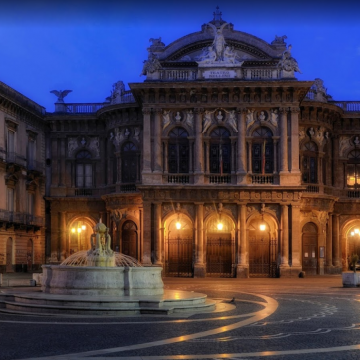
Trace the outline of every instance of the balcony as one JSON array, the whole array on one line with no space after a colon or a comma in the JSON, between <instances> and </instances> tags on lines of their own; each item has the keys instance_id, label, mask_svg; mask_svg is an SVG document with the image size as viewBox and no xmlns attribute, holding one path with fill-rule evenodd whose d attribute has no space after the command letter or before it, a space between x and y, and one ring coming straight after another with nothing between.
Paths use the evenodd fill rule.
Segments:
<instances>
[{"instance_id":1,"label":"balcony","mask_svg":"<svg viewBox=\"0 0 360 360\"><path fill-rule=\"evenodd\" d=\"M329 102L341 108L346 112L360 112L360 101L333 101Z\"/></svg>"},{"instance_id":2,"label":"balcony","mask_svg":"<svg viewBox=\"0 0 360 360\"><path fill-rule=\"evenodd\" d=\"M7 152L6 155L6 162L9 164L15 164L24 167L26 166L26 159L20 155L14 152Z\"/></svg>"},{"instance_id":3,"label":"balcony","mask_svg":"<svg viewBox=\"0 0 360 360\"><path fill-rule=\"evenodd\" d=\"M177 175L173 174L175 175L168 175L167 178L167 183L172 184L189 184L190 182L190 175ZM165 181L166 183L166 180Z\"/></svg>"},{"instance_id":4,"label":"balcony","mask_svg":"<svg viewBox=\"0 0 360 360\"><path fill-rule=\"evenodd\" d=\"M232 183L231 179L231 175L209 175L208 178L210 184L230 184Z\"/></svg>"},{"instance_id":5,"label":"balcony","mask_svg":"<svg viewBox=\"0 0 360 360\"><path fill-rule=\"evenodd\" d=\"M27 163L27 170L33 172L43 173L44 171L44 167L43 163L40 162L35 160L28 160Z\"/></svg>"},{"instance_id":6,"label":"balcony","mask_svg":"<svg viewBox=\"0 0 360 360\"><path fill-rule=\"evenodd\" d=\"M44 226L44 221L43 217L36 216L26 213L10 211L4 209L0 209L0 222L5 222L10 224L19 225L31 226L40 227Z\"/></svg>"},{"instance_id":7,"label":"balcony","mask_svg":"<svg viewBox=\"0 0 360 360\"><path fill-rule=\"evenodd\" d=\"M251 176L251 180L252 184L257 184L272 185L275 183L274 180L274 175L255 175L255 174Z\"/></svg>"}]
</instances>

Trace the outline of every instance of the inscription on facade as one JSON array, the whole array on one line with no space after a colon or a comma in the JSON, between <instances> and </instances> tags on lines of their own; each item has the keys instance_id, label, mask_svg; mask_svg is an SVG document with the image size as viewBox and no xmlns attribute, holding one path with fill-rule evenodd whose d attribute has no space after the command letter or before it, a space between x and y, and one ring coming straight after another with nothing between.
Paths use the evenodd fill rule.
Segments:
<instances>
[{"instance_id":1,"label":"inscription on facade","mask_svg":"<svg viewBox=\"0 0 360 360\"><path fill-rule=\"evenodd\" d=\"M235 78L236 76L236 72L233 70L207 70L203 72L203 75L205 79L213 79L218 78L222 79L227 78Z\"/></svg>"}]
</instances>

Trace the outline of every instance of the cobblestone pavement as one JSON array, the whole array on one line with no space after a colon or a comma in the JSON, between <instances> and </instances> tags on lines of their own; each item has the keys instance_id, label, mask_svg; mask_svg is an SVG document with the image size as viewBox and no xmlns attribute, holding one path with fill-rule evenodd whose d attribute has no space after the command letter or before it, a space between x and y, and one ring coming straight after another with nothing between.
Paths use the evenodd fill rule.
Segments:
<instances>
[{"instance_id":1,"label":"cobblestone pavement","mask_svg":"<svg viewBox=\"0 0 360 360\"><path fill-rule=\"evenodd\" d=\"M164 279L165 288L201 292L218 301L219 312L188 315L154 316L149 315L121 317L28 316L9 315L0 313L0 359L130 359L138 360L175 359L276 359L282 360L333 359L360 359L360 288L342 288L341 276L323 276L316 277L281 279L192 279L170 278Z\"/></svg>"}]
</instances>

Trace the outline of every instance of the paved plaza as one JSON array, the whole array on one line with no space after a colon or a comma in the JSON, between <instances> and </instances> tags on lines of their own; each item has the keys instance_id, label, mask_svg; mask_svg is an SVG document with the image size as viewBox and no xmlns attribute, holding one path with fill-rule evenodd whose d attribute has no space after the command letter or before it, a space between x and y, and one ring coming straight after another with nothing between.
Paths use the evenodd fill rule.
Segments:
<instances>
[{"instance_id":1,"label":"paved plaza","mask_svg":"<svg viewBox=\"0 0 360 360\"><path fill-rule=\"evenodd\" d=\"M5 314L0 312L0 359L127 359L131 360L184 359L318 359L360 359L360 288L342 288L341 275L300 278L260 279L230 279L208 278L202 279L164 278L165 289L172 289L201 292L218 302L216 312L195 314L176 314L164 316L144 315L120 317L41 316ZM30 274L21 274L10 278L4 275L1 291L33 291L37 288L20 286L22 280L25 285ZM11 288L6 285L16 285L16 279L18 286Z\"/></svg>"}]
</instances>

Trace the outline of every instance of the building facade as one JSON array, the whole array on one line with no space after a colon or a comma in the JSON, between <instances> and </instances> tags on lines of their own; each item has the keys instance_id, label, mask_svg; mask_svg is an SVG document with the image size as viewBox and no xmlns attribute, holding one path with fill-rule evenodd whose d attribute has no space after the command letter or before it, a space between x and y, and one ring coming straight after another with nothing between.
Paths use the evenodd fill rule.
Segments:
<instances>
[{"instance_id":1,"label":"building facade","mask_svg":"<svg viewBox=\"0 0 360 360\"><path fill-rule=\"evenodd\" d=\"M166 46L160 39L150 39L149 55L143 66L144 82L129 84L129 91L120 80L116 83L107 102L95 104L71 104L64 101L67 92L54 92L58 97L54 113L45 113L41 107L26 100L35 107L31 110L15 96L1 103L2 129L24 139L21 146L23 165L9 161L9 154L15 151L10 136L3 133L1 147L3 154L4 191L15 190L18 200L34 194L33 216L47 220L40 226L32 226L29 235L29 224L3 219L0 242L4 265L8 263L9 238L13 247L11 260L12 270L22 262L14 255L32 240L35 255L41 251L46 262L58 263L76 251L88 249L93 226L101 217L112 235L113 249L134 257L146 266L163 266L165 276L264 277L289 276L304 271L308 274L334 274L348 268L348 255L360 252L360 102L334 101L324 88L322 80L298 81L295 76L300 69L283 37L276 37L271 44L251 35L235 30L233 25L224 21L217 9L212 21L202 26L201 31L183 37ZM27 213L23 201L16 202L16 209L3 198L0 204L4 214ZM43 170L35 173L29 167L34 145ZM16 180L12 180L12 168L18 169ZM11 115L16 105L20 110Z\"/></svg>"}]
</instances>

